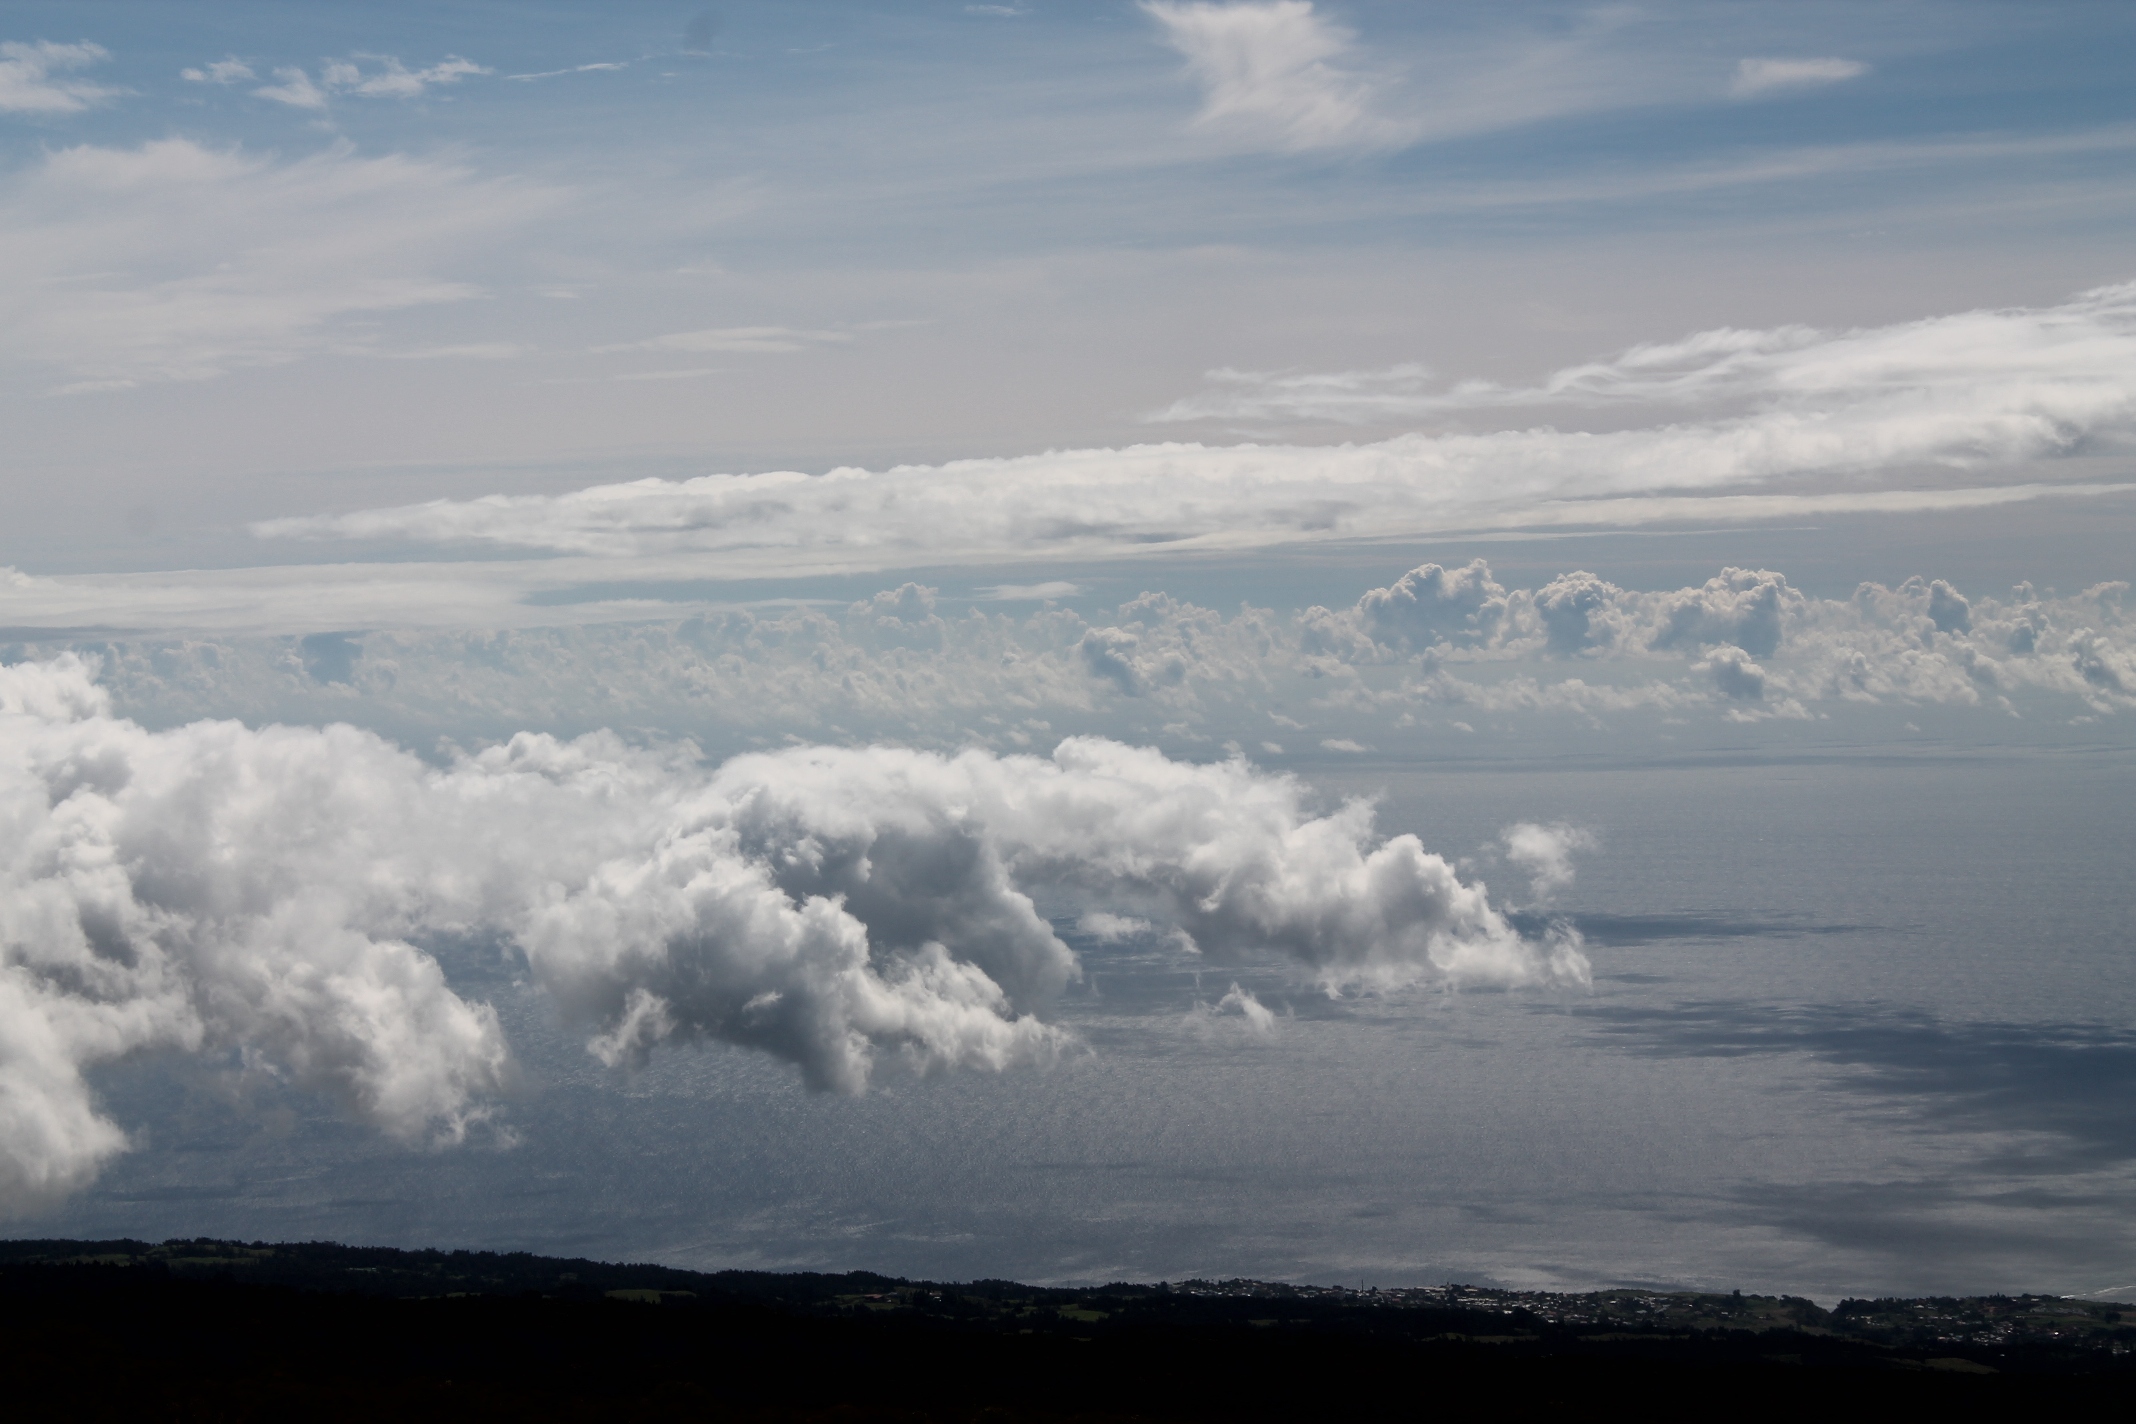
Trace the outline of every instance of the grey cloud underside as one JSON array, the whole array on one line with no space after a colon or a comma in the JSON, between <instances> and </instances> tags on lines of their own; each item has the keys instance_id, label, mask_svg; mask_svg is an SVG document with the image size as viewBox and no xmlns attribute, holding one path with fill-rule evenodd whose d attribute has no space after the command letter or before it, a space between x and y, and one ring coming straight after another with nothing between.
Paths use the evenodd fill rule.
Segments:
<instances>
[{"instance_id":1,"label":"grey cloud underside","mask_svg":"<svg viewBox=\"0 0 2136 1424\"><path fill-rule=\"evenodd\" d=\"M667 1040L716 1039L793 1062L813 1087L859 1092L885 1064L921 1072L1045 1062L1076 1042L1044 1013L1081 967L1048 915L1106 914L1126 934L1166 934L1214 962L1275 962L1331 993L1412 985L1586 983L1577 934L1556 927L1528 937L1413 835L1377 836L1365 802L1314 815L1302 784L1237 761L1199 766L1096 738L1063 741L1048 759L819 746L741 757L709 770L686 745L634 750L606 732L570 741L529 733L436 768L351 725L308 728L202 721L159 732L116 717L82 661L66 656L0 669L0 1211L36 1208L86 1184L126 1139L98 1109L86 1073L98 1064L148 1052L238 1054L246 1069L337 1098L351 1114L405 1140L457 1140L492 1118L513 1066L496 1011L457 992L423 941L492 942L506 950L611 1067L636 1061Z\"/></svg>"},{"instance_id":2,"label":"grey cloud underside","mask_svg":"<svg viewBox=\"0 0 2136 1424\"><path fill-rule=\"evenodd\" d=\"M682 732L719 746L799 734L836 741L885 736L925 745L1037 748L1068 732L1260 743L1294 733L1384 749L1463 721L1564 717L1616 727L1844 719L1873 709L1942 708L1995 719L2003 737L2136 710L2136 627L2122 582L2057 598L2024 585L1999 598L1969 597L1940 578L1861 587L1851 599L1811 598L1777 572L1728 569L1699 586L1638 592L1576 570L1535 589L1505 588L1481 559L1455 570L1427 564L1345 606L1284 614L1248 606L1230 615L1151 592L1105 613L957 611L912 583L841 610L735 611L639 624L483 632L380 632L285 638L159 639L72 645L101 658L104 684L127 712L163 724L210 716L309 721L344 718L406 735L504 735L526 724L556 729L631 726Z\"/></svg>"}]
</instances>

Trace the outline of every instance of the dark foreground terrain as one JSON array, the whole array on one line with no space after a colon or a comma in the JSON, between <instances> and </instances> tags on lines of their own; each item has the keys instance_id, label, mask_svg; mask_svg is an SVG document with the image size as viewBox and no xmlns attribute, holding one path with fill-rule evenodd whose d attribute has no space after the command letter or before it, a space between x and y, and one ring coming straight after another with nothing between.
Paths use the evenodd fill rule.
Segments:
<instances>
[{"instance_id":1,"label":"dark foreground terrain","mask_svg":"<svg viewBox=\"0 0 2136 1424\"><path fill-rule=\"evenodd\" d=\"M631 1415L801 1421L1235 1420L1434 1416L1483 1409L1502 1417L1608 1413L1789 1418L1808 1408L1848 1418L1897 1407L2125 1407L2136 1391L2136 1309L2044 1297L1850 1301L1829 1312L1804 1299L1623 1290L1573 1296L1458 1287L1370 1292L1237 1281L1047 1289L995 1281L950 1285L855 1274L706 1273L526 1255L199 1241L0 1241L0 1346L19 1401L45 1391L44 1417L536 1419Z\"/></svg>"}]
</instances>

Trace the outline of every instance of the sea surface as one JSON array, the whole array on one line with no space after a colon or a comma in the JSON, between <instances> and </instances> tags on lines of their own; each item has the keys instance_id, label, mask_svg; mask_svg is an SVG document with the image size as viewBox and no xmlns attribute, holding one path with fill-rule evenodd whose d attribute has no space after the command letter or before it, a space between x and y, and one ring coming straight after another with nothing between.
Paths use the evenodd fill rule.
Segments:
<instances>
[{"instance_id":1,"label":"sea surface","mask_svg":"<svg viewBox=\"0 0 2136 1424\"><path fill-rule=\"evenodd\" d=\"M445 1150L396 1146L318 1101L228 1069L155 1058L110 1067L99 1083L137 1147L59 1213L13 1225L13 1235L217 1236L529 1250L700 1267L865 1268L918 1277L1073 1282L1243 1276L1358 1285L1463 1282L1570 1289L1631 1283L1840 1296L1984 1291L2128 1292L2136 1282L2136 765L2126 750L1825 750L1799 757L1324 767L1303 772L1329 795L1378 794L1382 829L1415 832L1516 904L1534 897L1491 847L1513 821L1567 821L1595 836L1572 885L1525 915L1569 918L1587 938L1593 989L1327 997L1271 964L1220 964L1162 947L1082 945L1087 980L1057 1010L1088 1048L1051 1070L892 1079L861 1099L809 1094L790 1067L740 1049L670 1047L636 1075L600 1067L494 945L438 946L457 985L499 1006L525 1070L503 1134ZM1276 1013L1266 1032L1217 1006L1235 981Z\"/></svg>"}]
</instances>

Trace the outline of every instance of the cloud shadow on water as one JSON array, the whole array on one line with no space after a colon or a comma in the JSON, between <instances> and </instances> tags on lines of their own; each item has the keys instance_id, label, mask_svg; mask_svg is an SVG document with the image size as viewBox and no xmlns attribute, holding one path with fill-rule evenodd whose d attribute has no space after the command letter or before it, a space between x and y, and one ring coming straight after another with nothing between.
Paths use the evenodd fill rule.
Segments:
<instances>
[{"instance_id":1,"label":"cloud shadow on water","mask_svg":"<svg viewBox=\"0 0 2136 1424\"><path fill-rule=\"evenodd\" d=\"M1825 1068L1817 1088L1834 1102L1893 1122L1892 1155L1866 1162L1848 1179L1742 1181L1732 1191L1743 1222L1833 1247L1853 1262L1881 1258L1890 1274L1877 1285L1857 1279L1847 1288L1916 1292L2086 1288L2136 1272L2136 1238L2125 1211L2136 1171L2136 1031L2098 1023L1943 1020L1921 1011L1887 1006L1777 1006L1713 1000L1664 1009L1603 1006L1577 1010L1604 1043L1646 1058L1795 1058Z\"/></svg>"},{"instance_id":2,"label":"cloud shadow on water","mask_svg":"<svg viewBox=\"0 0 2136 1424\"><path fill-rule=\"evenodd\" d=\"M1649 1057L1737 1057L1791 1053L1840 1070L1826 1085L1828 1090L1855 1097L1902 1098L1925 1125L1949 1129L2053 1135L2066 1143L2060 1152L2045 1153L2032 1146L1995 1167L2049 1171L2077 1170L2136 1160L2136 1031L2100 1024L1943 1020L1910 1008L1821 1005L1788 1007L1711 1000L1664 1009L1603 1006L1579 1010L1607 1042Z\"/></svg>"}]
</instances>

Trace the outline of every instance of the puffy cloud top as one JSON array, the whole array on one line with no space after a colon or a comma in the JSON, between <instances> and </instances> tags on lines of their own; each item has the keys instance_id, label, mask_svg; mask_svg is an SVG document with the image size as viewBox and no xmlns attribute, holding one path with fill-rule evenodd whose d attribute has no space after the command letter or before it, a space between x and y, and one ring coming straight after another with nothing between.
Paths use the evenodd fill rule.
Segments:
<instances>
[{"instance_id":1,"label":"puffy cloud top","mask_svg":"<svg viewBox=\"0 0 2136 1424\"><path fill-rule=\"evenodd\" d=\"M442 934L512 945L605 1062L626 1063L665 1041L715 1037L791 1060L812 1086L858 1092L886 1060L919 1072L1045 1061L1069 1041L1042 1013L1081 969L1042 911L1175 929L1215 961L1276 956L1331 992L1423 982L1517 984L1585 981L1576 939L1523 940L1485 896L1409 835L1378 839L1365 803L1315 816L1302 784L1234 762L1196 766L1102 739L1069 739L1049 758L815 746L741 757L706 772L685 749L632 750L607 733L567 742L533 733L433 768L367 731L202 721L159 733L114 717L86 662L67 658L0 669L0 1209L29 1209L81 1186L125 1139L97 1110L86 1073L98 1063L148 1049L243 1051L252 1068L334 1096L359 1117L404 1140L458 1140L490 1114L511 1062L495 1011L456 992L423 942Z\"/></svg>"}]
</instances>

